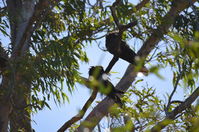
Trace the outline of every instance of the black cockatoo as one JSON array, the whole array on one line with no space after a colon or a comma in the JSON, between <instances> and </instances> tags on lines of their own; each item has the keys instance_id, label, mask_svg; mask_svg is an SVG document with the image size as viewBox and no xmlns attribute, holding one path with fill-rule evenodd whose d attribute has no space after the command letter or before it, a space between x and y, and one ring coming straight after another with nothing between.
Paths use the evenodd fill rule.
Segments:
<instances>
[{"instance_id":1,"label":"black cockatoo","mask_svg":"<svg viewBox=\"0 0 199 132\"><path fill-rule=\"evenodd\" d=\"M101 93L106 95L111 98L117 103L121 106L122 106L122 102L118 95L116 94L124 94L124 92L116 89L112 83L108 80L107 73L106 75L102 66L92 66L89 70L89 77L90 81L96 81L98 82L93 85L95 89L96 87L97 89L100 93Z\"/></svg>"},{"instance_id":2,"label":"black cockatoo","mask_svg":"<svg viewBox=\"0 0 199 132\"><path fill-rule=\"evenodd\" d=\"M135 59L137 55L126 43L126 42L120 39L119 34L118 32L112 32L114 33L110 33L106 35L106 47L109 52L115 56L124 60L125 60L130 63L135 65L136 63ZM148 71L146 67L142 67L144 68L141 68L140 72L145 73L143 74L147 75Z\"/></svg>"}]
</instances>

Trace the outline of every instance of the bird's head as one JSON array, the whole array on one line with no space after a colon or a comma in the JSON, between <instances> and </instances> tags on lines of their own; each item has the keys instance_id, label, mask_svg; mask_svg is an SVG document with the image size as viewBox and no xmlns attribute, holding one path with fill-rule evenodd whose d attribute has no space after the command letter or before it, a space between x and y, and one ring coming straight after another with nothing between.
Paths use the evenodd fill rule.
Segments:
<instances>
[{"instance_id":1,"label":"bird's head","mask_svg":"<svg viewBox=\"0 0 199 132\"><path fill-rule=\"evenodd\" d=\"M91 76L96 79L99 80L97 79L101 79L100 78L105 72L102 66L91 66L91 68L89 70L89 77L91 77Z\"/></svg>"},{"instance_id":2,"label":"bird's head","mask_svg":"<svg viewBox=\"0 0 199 132\"><path fill-rule=\"evenodd\" d=\"M106 41L108 41L114 39L119 38L119 32L117 31L113 32L111 32L106 35Z\"/></svg>"}]
</instances>

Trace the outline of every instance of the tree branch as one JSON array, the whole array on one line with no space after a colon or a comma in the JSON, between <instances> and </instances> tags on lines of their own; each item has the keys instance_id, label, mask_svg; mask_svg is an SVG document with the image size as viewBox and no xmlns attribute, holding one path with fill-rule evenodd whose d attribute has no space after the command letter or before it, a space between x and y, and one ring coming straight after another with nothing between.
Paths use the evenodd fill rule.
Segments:
<instances>
[{"instance_id":1,"label":"tree branch","mask_svg":"<svg viewBox=\"0 0 199 132\"><path fill-rule=\"evenodd\" d=\"M182 11L192 5L189 4L196 2L196 0L191 0L187 1L181 0L176 0L174 1L173 2L171 8L167 14L163 17L162 22L157 28L157 29L154 30L152 34L146 41L141 48L138 53L139 56L142 57L146 58L152 50L157 44L160 41L164 34L166 34L168 32L169 28L173 23L175 19L176 16Z\"/></svg>"},{"instance_id":2,"label":"tree branch","mask_svg":"<svg viewBox=\"0 0 199 132\"><path fill-rule=\"evenodd\" d=\"M181 78L183 77L181 76L185 73L183 73L184 69L182 69L180 63L178 59L175 61L177 61L178 69L179 69L179 73L177 74L177 78L175 83L174 86L173 90L169 97L168 102L168 103L165 109L165 113L167 114L170 106L172 103L172 98L177 89L177 87Z\"/></svg>"},{"instance_id":3,"label":"tree branch","mask_svg":"<svg viewBox=\"0 0 199 132\"><path fill-rule=\"evenodd\" d=\"M144 0L142 1L135 6L135 9L129 10L128 14L130 15L131 14L136 13L134 12L138 11L146 5L150 0ZM102 25L111 23L111 19L109 18L108 18L104 20L100 22L99 21L99 25Z\"/></svg>"},{"instance_id":4,"label":"tree branch","mask_svg":"<svg viewBox=\"0 0 199 132\"><path fill-rule=\"evenodd\" d=\"M163 36L165 34L168 32L169 28L173 23L176 16L182 11L190 6L190 2L194 3L197 0L188 0L190 1L182 0L178 0L174 1L172 6L169 12L163 17L162 22L158 27L156 30L154 30L152 34L146 41L138 52L138 55L143 58L146 58L149 54L154 48L156 46ZM89 126L84 123L81 123L77 130L78 131L80 132L84 130L84 128L88 128L91 132L94 128L100 121L104 116L108 114L109 110L109 109L114 103L115 102L107 97L104 100L96 106L93 110L86 118L84 122L88 122L89 124ZM134 67L131 65L130 64L120 82L116 85L116 89L123 90L121 91L126 91L130 86L134 80L137 74L134 70Z\"/></svg>"},{"instance_id":5,"label":"tree branch","mask_svg":"<svg viewBox=\"0 0 199 132\"><path fill-rule=\"evenodd\" d=\"M142 1L134 7L136 8L131 11L133 12L138 11L139 10L147 4L150 0L144 0Z\"/></svg>"},{"instance_id":6,"label":"tree branch","mask_svg":"<svg viewBox=\"0 0 199 132\"><path fill-rule=\"evenodd\" d=\"M97 95L97 90L93 90L93 91L90 97L85 104L81 110L77 115L73 117L65 123L64 124L58 131L59 132L63 132L67 129L73 124L81 119L82 119L82 118L85 114L87 110L95 99Z\"/></svg>"},{"instance_id":7,"label":"tree branch","mask_svg":"<svg viewBox=\"0 0 199 132\"><path fill-rule=\"evenodd\" d=\"M134 21L129 23L125 25L124 25L120 23L118 18L116 14L116 9L115 11L116 6L118 6L121 1L120 0L116 0L112 5L110 8L112 16L113 16L114 21L117 26L119 30L119 34L122 34L123 32L123 31L127 30L127 29L132 27L136 25L137 23L137 21Z\"/></svg>"},{"instance_id":8,"label":"tree branch","mask_svg":"<svg viewBox=\"0 0 199 132\"><path fill-rule=\"evenodd\" d=\"M184 102L179 105L171 112L161 121L151 129L151 132L158 132L164 128L172 122L167 121L169 120L173 120L176 119L176 116L189 107L190 107L191 104L196 100L199 95L199 86Z\"/></svg>"},{"instance_id":9,"label":"tree branch","mask_svg":"<svg viewBox=\"0 0 199 132\"><path fill-rule=\"evenodd\" d=\"M113 56L112 60L110 61L105 71L105 73L107 73L108 74L111 70L114 65L119 59L117 56Z\"/></svg>"},{"instance_id":10,"label":"tree branch","mask_svg":"<svg viewBox=\"0 0 199 132\"><path fill-rule=\"evenodd\" d=\"M118 4L119 6L120 0L115 0L115 1L110 8L111 12L112 15L115 23L120 30L120 28L121 24L120 24L118 19L116 15L116 13L115 8Z\"/></svg>"}]
</instances>

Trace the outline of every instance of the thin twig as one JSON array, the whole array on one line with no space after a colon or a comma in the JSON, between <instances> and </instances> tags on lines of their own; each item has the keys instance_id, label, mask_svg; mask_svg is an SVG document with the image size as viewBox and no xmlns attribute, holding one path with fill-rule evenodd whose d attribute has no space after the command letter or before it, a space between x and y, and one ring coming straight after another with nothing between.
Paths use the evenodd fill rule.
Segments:
<instances>
[{"instance_id":1,"label":"thin twig","mask_svg":"<svg viewBox=\"0 0 199 132\"><path fill-rule=\"evenodd\" d=\"M97 125L98 131L99 132L101 132L100 123Z\"/></svg>"},{"instance_id":2,"label":"thin twig","mask_svg":"<svg viewBox=\"0 0 199 132\"><path fill-rule=\"evenodd\" d=\"M181 78L182 78L183 70L182 71L180 63L177 59L178 70L179 68L179 73L177 77L177 79L174 86L173 90L169 97L167 106L165 110L166 116L168 114L168 110L171 104L171 101L173 96L177 89L177 87Z\"/></svg>"},{"instance_id":3,"label":"thin twig","mask_svg":"<svg viewBox=\"0 0 199 132\"><path fill-rule=\"evenodd\" d=\"M125 25L123 25L121 26L121 30L125 31L126 30L129 28L131 28L135 26L136 24L137 26L137 21L134 21L129 23Z\"/></svg>"},{"instance_id":4,"label":"thin twig","mask_svg":"<svg viewBox=\"0 0 199 132\"><path fill-rule=\"evenodd\" d=\"M150 62L154 57L156 53L156 51L160 48L157 46L149 59L146 60L146 63Z\"/></svg>"}]
</instances>

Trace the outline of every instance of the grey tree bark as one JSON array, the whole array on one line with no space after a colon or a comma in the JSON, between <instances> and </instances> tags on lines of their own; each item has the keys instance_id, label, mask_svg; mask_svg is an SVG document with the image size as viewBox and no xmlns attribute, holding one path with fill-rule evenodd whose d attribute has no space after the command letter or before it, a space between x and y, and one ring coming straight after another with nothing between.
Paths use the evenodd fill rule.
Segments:
<instances>
[{"instance_id":1,"label":"grey tree bark","mask_svg":"<svg viewBox=\"0 0 199 132\"><path fill-rule=\"evenodd\" d=\"M9 74L3 74L3 81L0 88L3 92L0 96L0 125L0 131L4 132L8 131L8 121L10 120L10 128L14 131L18 131L20 129L26 131L31 131L30 119L30 115L29 114L24 108L27 104L26 105L27 99L27 97L25 97L29 92L30 87L26 87L30 85L28 85L23 82L23 77L19 72L16 65L14 65L17 60L17 56L13 55L14 57L8 59L8 64L6 68L6 70L10 71ZM34 12L35 2L35 0L8 0L6 1L7 5L7 9L9 16L11 39L12 49L12 54L15 52L21 52L13 49L16 49L20 44L20 42L22 38L26 28L28 25L29 21L32 16ZM28 49L29 42L30 38L27 38L23 45L23 53L25 53ZM23 90L21 89L25 89L25 93L19 93ZM13 118L9 119L10 115Z\"/></svg>"}]
</instances>

